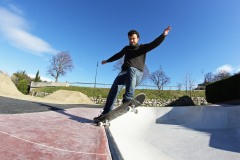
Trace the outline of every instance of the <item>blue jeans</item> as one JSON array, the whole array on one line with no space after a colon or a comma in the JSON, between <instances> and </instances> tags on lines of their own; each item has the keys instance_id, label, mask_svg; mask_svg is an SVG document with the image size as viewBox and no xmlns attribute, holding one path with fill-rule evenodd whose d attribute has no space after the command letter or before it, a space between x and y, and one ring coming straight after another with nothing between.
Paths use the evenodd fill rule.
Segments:
<instances>
[{"instance_id":1,"label":"blue jeans","mask_svg":"<svg viewBox=\"0 0 240 160\"><path fill-rule=\"evenodd\" d=\"M123 87L126 86L125 93L123 96L123 103L131 100L132 98L133 100L135 88L139 85L143 76L143 72L136 68L132 67L130 67L125 71L121 71L117 77L115 79L109 92L105 106L103 110L103 114L105 114L112 110L116 101L118 95Z\"/></svg>"}]
</instances>

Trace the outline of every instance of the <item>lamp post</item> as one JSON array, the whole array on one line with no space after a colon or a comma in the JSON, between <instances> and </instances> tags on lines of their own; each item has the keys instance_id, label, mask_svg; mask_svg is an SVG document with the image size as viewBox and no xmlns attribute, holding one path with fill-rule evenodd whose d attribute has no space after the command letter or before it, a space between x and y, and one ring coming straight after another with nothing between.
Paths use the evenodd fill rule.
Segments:
<instances>
[{"instance_id":1,"label":"lamp post","mask_svg":"<svg viewBox=\"0 0 240 160\"><path fill-rule=\"evenodd\" d=\"M98 65L98 61L97 60L96 72L95 77L95 81L94 88L96 88L96 84L97 74Z\"/></svg>"}]
</instances>

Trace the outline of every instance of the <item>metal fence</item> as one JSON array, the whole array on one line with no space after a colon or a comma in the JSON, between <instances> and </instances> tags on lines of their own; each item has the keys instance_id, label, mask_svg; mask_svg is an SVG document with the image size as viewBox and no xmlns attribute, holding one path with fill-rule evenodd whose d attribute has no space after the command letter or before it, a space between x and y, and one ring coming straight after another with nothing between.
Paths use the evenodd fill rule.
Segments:
<instances>
[{"instance_id":1,"label":"metal fence","mask_svg":"<svg viewBox=\"0 0 240 160\"><path fill-rule=\"evenodd\" d=\"M76 82L70 82L69 84L72 86L90 87L95 88L110 88L112 84L96 83L92 83ZM158 87L157 86L149 85L147 85L143 84L136 87L139 89L149 89L158 90ZM179 87L177 86L163 86L162 90L179 90Z\"/></svg>"}]
</instances>

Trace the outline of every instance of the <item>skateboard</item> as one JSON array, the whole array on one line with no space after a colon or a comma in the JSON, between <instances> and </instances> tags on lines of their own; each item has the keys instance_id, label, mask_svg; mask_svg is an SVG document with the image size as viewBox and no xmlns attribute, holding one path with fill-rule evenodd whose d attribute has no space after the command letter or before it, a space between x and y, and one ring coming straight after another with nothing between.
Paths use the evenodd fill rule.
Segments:
<instances>
[{"instance_id":1,"label":"skateboard","mask_svg":"<svg viewBox=\"0 0 240 160\"><path fill-rule=\"evenodd\" d=\"M135 98L128 102L123 104L122 105L118 107L106 114L102 116L98 119L97 124L99 126L110 126L110 121L111 121L128 112L133 112L137 114L138 112L138 110L136 108L143 104L144 101L146 96L144 95L146 94L140 93L142 94L138 94Z\"/></svg>"}]
</instances>

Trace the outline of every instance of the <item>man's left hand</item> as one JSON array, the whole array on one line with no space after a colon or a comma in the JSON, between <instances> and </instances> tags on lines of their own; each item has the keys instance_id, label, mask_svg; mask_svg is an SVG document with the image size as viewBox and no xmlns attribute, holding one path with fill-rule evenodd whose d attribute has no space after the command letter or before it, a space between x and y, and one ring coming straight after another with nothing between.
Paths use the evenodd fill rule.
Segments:
<instances>
[{"instance_id":1,"label":"man's left hand","mask_svg":"<svg viewBox=\"0 0 240 160\"><path fill-rule=\"evenodd\" d=\"M172 29L170 25L169 25L166 29L165 28L163 33L166 37L171 29Z\"/></svg>"}]
</instances>

